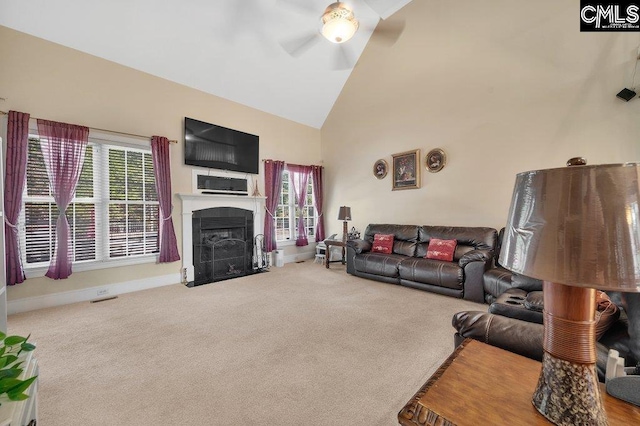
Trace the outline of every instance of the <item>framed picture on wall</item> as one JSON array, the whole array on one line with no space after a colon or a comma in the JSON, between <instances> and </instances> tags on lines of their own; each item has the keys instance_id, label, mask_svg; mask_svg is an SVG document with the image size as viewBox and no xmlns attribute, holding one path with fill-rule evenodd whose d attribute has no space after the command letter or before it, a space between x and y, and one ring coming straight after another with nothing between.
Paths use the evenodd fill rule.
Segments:
<instances>
[{"instance_id":1,"label":"framed picture on wall","mask_svg":"<svg viewBox=\"0 0 640 426\"><path fill-rule=\"evenodd\" d=\"M387 176L388 170L388 165L386 161L382 159L378 159L374 164L373 168L373 172L374 176L378 179L382 179Z\"/></svg>"},{"instance_id":2,"label":"framed picture on wall","mask_svg":"<svg viewBox=\"0 0 640 426\"><path fill-rule=\"evenodd\" d=\"M421 183L419 161L420 163L420 149L417 150L409 151L392 155L393 159L392 169L393 173L392 190L414 189L419 188Z\"/></svg>"},{"instance_id":3,"label":"framed picture on wall","mask_svg":"<svg viewBox=\"0 0 640 426\"><path fill-rule=\"evenodd\" d=\"M441 149L437 148L432 150L427 154L425 159L426 167L429 172L435 173L440 171L446 164L446 153Z\"/></svg>"}]
</instances>

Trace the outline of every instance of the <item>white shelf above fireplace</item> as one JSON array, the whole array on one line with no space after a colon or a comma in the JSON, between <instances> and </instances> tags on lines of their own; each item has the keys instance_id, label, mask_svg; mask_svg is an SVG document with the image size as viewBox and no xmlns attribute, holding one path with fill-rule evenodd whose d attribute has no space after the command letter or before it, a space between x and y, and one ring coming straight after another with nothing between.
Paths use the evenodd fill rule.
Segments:
<instances>
[{"instance_id":1,"label":"white shelf above fireplace","mask_svg":"<svg viewBox=\"0 0 640 426\"><path fill-rule=\"evenodd\" d=\"M224 194L176 194L184 203L185 201L209 203L213 202L218 203L227 200L233 202L238 202L245 205L248 203L261 202L264 204L266 197L262 196L231 195Z\"/></svg>"}]
</instances>

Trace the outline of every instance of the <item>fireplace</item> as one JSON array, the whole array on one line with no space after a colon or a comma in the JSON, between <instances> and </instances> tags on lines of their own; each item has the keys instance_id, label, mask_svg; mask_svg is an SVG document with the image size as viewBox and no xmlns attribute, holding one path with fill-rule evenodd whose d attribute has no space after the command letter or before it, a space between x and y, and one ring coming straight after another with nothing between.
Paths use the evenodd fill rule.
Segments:
<instances>
[{"instance_id":1,"label":"fireplace","mask_svg":"<svg viewBox=\"0 0 640 426\"><path fill-rule=\"evenodd\" d=\"M199 285L214 282L246 275L253 272L253 212L248 210L230 207L216 207L194 211L192 216L194 285Z\"/></svg>"},{"instance_id":2,"label":"fireplace","mask_svg":"<svg viewBox=\"0 0 640 426\"><path fill-rule=\"evenodd\" d=\"M182 263L183 283L190 287L207 282L215 282L201 275L196 281L195 265L203 262L212 264L214 258L220 261L216 273L216 279L227 279L242 275L234 272L244 267L246 274L253 273L253 240L256 235L263 233L265 196L247 196L212 194L176 194L181 201L182 213ZM228 255L236 259L241 244L234 240L241 240L248 257L247 261L243 263L221 257L220 249L229 251ZM201 238L194 230L196 225L202 227L202 220L207 231L205 237L207 239L206 248L195 246L203 244ZM220 222L233 217L240 218L228 226L221 226ZM213 241L217 242L224 241L220 247L213 247ZM218 211L212 215L202 213L206 211ZM202 219L198 224L194 222L195 217ZM214 270L208 274L213 278ZM222 210L210 210L216 208L222 208Z\"/></svg>"}]
</instances>

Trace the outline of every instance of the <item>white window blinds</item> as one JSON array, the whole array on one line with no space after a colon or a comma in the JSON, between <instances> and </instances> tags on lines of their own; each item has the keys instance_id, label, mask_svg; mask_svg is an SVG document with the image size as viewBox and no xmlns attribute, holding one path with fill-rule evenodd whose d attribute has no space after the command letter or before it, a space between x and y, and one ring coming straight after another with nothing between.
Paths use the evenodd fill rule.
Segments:
<instances>
[{"instance_id":1,"label":"white window blinds","mask_svg":"<svg viewBox=\"0 0 640 426\"><path fill-rule=\"evenodd\" d=\"M80 177L74 197L66 212L70 227L73 263L83 263L107 261L120 258L129 258L158 252L158 204L150 149L132 148L93 142L89 140ZM24 204L19 223L21 252L25 268L47 266L52 256L55 242L55 227L58 211L51 192L38 137L30 137L29 143L26 186L23 200Z\"/></svg>"}]
</instances>

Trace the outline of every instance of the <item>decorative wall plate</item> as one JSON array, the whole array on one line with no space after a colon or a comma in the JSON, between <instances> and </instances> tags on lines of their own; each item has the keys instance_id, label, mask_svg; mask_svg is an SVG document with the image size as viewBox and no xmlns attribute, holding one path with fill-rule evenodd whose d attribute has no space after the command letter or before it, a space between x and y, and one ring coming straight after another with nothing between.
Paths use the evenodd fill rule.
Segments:
<instances>
[{"instance_id":1,"label":"decorative wall plate","mask_svg":"<svg viewBox=\"0 0 640 426\"><path fill-rule=\"evenodd\" d=\"M388 164L385 160L381 159L378 159L374 164L373 169L373 173L375 177L379 179L383 179L387 175L388 171Z\"/></svg>"},{"instance_id":2,"label":"decorative wall plate","mask_svg":"<svg viewBox=\"0 0 640 426\"><path fill-rule=\"evenodd\" d=\"M438 172L443 169L446 164L446 153L441 149L437 148L428 152L425 158L426 169L430 172L434 173Z\"/></svg>"}]
</instances>

